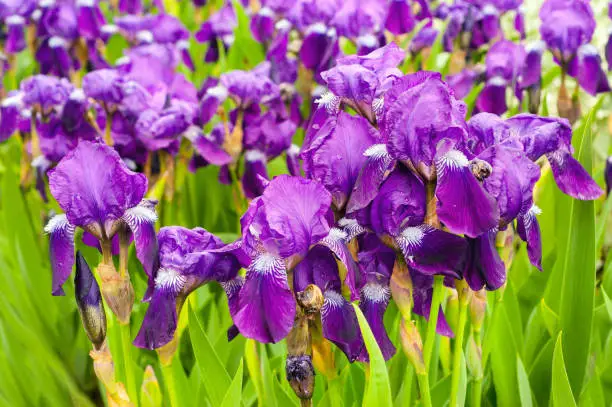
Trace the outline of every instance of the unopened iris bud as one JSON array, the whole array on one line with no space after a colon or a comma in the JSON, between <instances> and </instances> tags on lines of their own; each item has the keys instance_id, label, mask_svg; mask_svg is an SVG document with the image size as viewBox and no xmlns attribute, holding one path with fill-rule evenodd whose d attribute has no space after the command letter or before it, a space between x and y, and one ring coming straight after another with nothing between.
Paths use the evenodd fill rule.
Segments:
<instances>
[{"instance_id":1,"label":"unopened iris bud","mask_svg":"<svg viewBox=\"0 0 612 407\"><path fill-rule=\"evenodd\" d=\"M565 85L562 82L559 92L557 103L558 115L569 120L570 123L573 124L577 121L580 116L580 103L577 97L570 96Z\"/></svg>"},{"instance_id":2,"label":"unopened iris bud","mask_svg":"<svg viewBox=\"0 0 612 407\"><path fill-rule=\"evenodd\" d=\"M141 389L140 398L141 406L148 407L155 407L162 406L163 400L159 384L154 371L151 365L148 365L145 370Z\"/></svg>"},{"instance_id":3,"label":"unopened iris bud","mask_svg":"<svg viewBox=\"0 0 612 407\"><path fill-rule=\"evenodd\" d=\"M100 276L102 284L102 293L106 302L121 324L128 324L135 297L133 288L128 274L121 276L115 269L113 265L103 263L98 266L97 270Z\"/></svg>"},{"instance_id":4,"label":"unopened iris bud","mask_svg":"<svg viewBox=\"0 0 612 407\"><path fill-rule=\"evenodd\" d=\"M482 181L491 175L492 171L492 167L488 162L479 159L475 159L470 162L470 168L474 176L480 181Z\"/></svg>"},{"instance_id":5,"label":"unopened iris bud","mask_svg":"<svg viewBox=\"0 0 612 407\"><path fill-rule=\"evenodd\" d=\"M408 320L410 317L413 305L413 285L407 265L403 260L398 258L395 262L390 282L390 287L392 296L400 311L403 317Z\"/></svg>"},{"instance_id":6,"label":"unopened iris bud","mask_svg":"<svg viewBox=\"0 0 612 407\"><path fill-rule=\"evenodd\" d=\"M528 109L530 113L534 114L538 113L541 101L541 87L539 83L532 86L527 89L528 103Z\"/></svg>"},{"instance_id":7,"label":"unopened iris bud","mask_svg":"<svg viewBox=\"0 0 612 407\"><path fill-rule=\"evenodd\" d=\"M315 373L311 357L307 355L300 356L288 356L286 363L286 378L296 395L301 399L311 399L313 394L315 381Z\"/></svg>"},{"instance_id":8,"label":"unopened iris bud","mask_svg":"<svg viewBox=\"0 0 612 407\"><path fill-rule=\"evenodd\" d=\"M413 321L406 322L402 319L400 326L400 337L403 350L415 369L417 374L426 374L427 371L423 357L423 346L420 334Z\"/></svg>"},{"instance_id":9,"label":"unopened iris bud","mask_svg":"<svg viewBox=\"0 0 612 407\"><path fill-rule=\"evenodd\" d=\"M322 307L324 302L324 298L322 293L318 286L310 284L302 291L297 293L296 298L298 303L306 314L314 314L319 312Z\"/></svg>"},{"instance_id":10,"label":"unopened iris bud","mask_svg":"<svg viewBox=\"0 0 612 407\"><path fill-rule=\"evenodd\" d=\"M474 330L479 331L481 330L484 320L486 312L486 292L484 289L479 291L475 291L472 297L470 305L470 309L471 321Z\"/></svg>"},{"instance_id":11,"label":"unopened iris bud","mask_svg":"<svg viewBox=\"0 0 612 407\"><path fill-rule=\"evenodd\" d=\"M475 341L473 336L470 336L468 342L466 362L469 371L474 378L480 379L483 377L482 360L482 351L481 347L477 345Z\"/></svg>"},{"instance_id":12,"label":"unopened iris bud","mask_svg":"<svg viewBox=\"0 0 612 407\"><path fill-rule=\"evenodd\" d=\"M77 253L75 283L75 296L82 322L88 337L96 349L100 349L105 340L107 326L106 317L98 284L82 254L78 251Z\"/></svg>"}]
</instances>

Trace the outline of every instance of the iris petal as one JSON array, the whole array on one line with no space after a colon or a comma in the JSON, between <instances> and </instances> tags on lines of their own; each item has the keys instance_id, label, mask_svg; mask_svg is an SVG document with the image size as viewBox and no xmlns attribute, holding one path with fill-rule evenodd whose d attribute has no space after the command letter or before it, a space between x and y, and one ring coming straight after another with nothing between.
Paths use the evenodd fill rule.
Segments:
<instances>
[{"instance_id":1,"label":"iris petal","mask_svg":"<svg viewBox=\"0 0 612 407\"><path fill-rule=\"evenodd\" d=\"M65 214L53 216L45 227L45 232L49 234L50 238L49 249L53 275L52 290L52 295L65 295L62 286L71 274L72 268L75 262L74 245L74 238L75 226L69 223Z\"/></svg>"},{"instance_id":2,"label":"iris petal","mask_svg":"<svg viewBox=\"0 0 612 407\"><path fill-rule=\"evenodd\" d=\"M282 260L269 254L263 254L254 260L247 272L244 284L239 294L238 305L238 310L233 317L234 322L242 335L265 343L281 341L288 333L293 325L296 309L294 297L288 285L285 267Z\"/></svg>"}]
</instances>

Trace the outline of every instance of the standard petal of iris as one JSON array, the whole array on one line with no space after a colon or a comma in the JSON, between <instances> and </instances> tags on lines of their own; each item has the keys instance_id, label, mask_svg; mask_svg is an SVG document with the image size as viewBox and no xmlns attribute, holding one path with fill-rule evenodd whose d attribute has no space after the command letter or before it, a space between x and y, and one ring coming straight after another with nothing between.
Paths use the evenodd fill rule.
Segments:
<instances>
[{"instance_id":1,"label":"standard petal of iris","mask_svg":"<svg viewBox=\"0 0 612 407\"><path fill-rule=\"evenodd\" d=\"M366 149L363 154L366 158L365 162L357 178L346 209L346 213L351 213L366 207L377 195L378 191L386 176L396 162L389 155L385 144L374 144Z\"/></svg>"},{"instance_id":2,"label":"standard petal of iris","mask_svg":"<svg viewBox=\"0 0 612 407\"><path fill-rule=\"evenodd\" d=\"M269 254L263 254L254 260L247 273L244 284L239 294L238 307L239 309L234 316L234 322L243 336L265 343L277 342L285 338L293 326L296 304L288 285L285 267L282 260Z\"/></svg>"},{"instance_id":3,"label":"standard petal of iris","mask_svg":"<svg viewBox=\"0 0 612 407\"><path fill-rule=\"evenodd\" d=\"M493 198L487 194L482 185L475 177L470 168L469 163L464 154L457 150L450 150L435 162L438 175L438 180L435 193L437 200L437 212L440 219L453 233L464 234L471 237L475 237L498 225L499 217L499 210Z\"/></svg>"},{"instance_id":4,"label":"standard petal of iris","mask_svg":"<svg viewBox=\"0 0 612 407\"><path fill-rule=\"evenodd\" d=\"M127 209L132 208L140 203L147 189L147 180L144 174L137 174L128 169L117 152L108 146L87 141L81 141L77 147L64 157L56 167L48 172L50 191L64 210L69 221L76 226L85 226L95 223L104 228L107 221L113 221L121 218Z\"/></svg>"},{"instance_id":5,"label":"standard petal of iris","mask_svg":"<svg viewBox=\"0 0 612 407\"><path fill-rule=\"evenodd\" d=\"M66 215L60 214L51 218L45 228L45 232L50 235L49 249L53 276L52 291L52 295L65 295L62 286L70 275L75 261L74 246L74 237L75 227L68 222Z\"/></svg>"}]
</instances>

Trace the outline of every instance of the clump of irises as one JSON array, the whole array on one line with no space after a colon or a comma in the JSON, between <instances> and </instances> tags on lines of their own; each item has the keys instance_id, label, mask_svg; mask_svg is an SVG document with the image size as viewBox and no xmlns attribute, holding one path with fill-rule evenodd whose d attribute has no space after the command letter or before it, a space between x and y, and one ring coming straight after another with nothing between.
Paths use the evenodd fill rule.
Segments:
<instances>
[{"instance_id":1,"label":"clump of irises","mask_svg":"<svg viewBox=\"0 0 612 407\"><path fill-rule=\"evenodd\" d=\"M4 93L0 108L0 140L19 136L23 151L21 187L34 186L45 200L50 192L63 212L49 218L44 231L49 235L53 295L64 295L64 284L75 269L75 299L90 342L96 372L115 405L129 405L131 383L117 383L106 338L105 302L121 327L129 326L135 296L127 260L132 243L149 284L143 299L149 306L133 345L158 351L161 363L169 366L179 343L178 319L190 293L209 282L219 284L225 292L233 325L227 327L230 342L238 335L263 343L287 342L286 377L296 395L307 403L313 396L315 371L326 372L335 361L312 358L334 344L351 363L370 361L357 315L362 312L386 361L397 353L383 320L392 299L400 310L400 344L417 371L423 405L431 405L427 378L436 334L455 338L454 365L460 362L467 312L471 306L473 327L481 329L487 291L505 287L508 262L499 252L517 237L525 242L531 265L542 270L542 245L534 190L543 168L550 170L560 190L575 199L594 200L604 193L573 155L571 125L579 116L579 88L591 94L610 91L597 49L590 43L595 24L589 2L578 0L547 0L540 12L542 41L525 43L526 22L519 2L455 2L434 7L426 1L395 0L368 4L299 1L294 5L271 1L249 12L252 35L265 52L265 60L249 70L235 70L208 77L198 89L190 78L196 67L190 48L191 32L157 3L152 11L138 1L118 1L116 17L110 22L96 1L25 3L2 10L4 52L9 56L1 69L14 77L15 55L30 48L41 70ZM193 172L205 166L217 166L219 182L233 186L233 209L240 218L239 239L228 243L201 227L156 226L158 201L172 199L180 180L176 169L180 162ZM193 39L207 46L203 63L217 63L235 44L236 4L228 2L203 21ZM548 49L562 71L558 107L560 118L539 116L542 85L542 55ZM422 69L437 40L449 55L448 76ZM100 250L102 260L93 271L75 247L77 239ZM458 296L459 322L452 330L444 314L445 292ZM118 35L128 44L121 57L109 61L106 46ZM500 18L512 13L517 42L505 37ZM287 174L270 177L268 163L283 156ZM456 404L460 369L452 369L451 406ZM415 314L428 320L425 332L417 330ZM471 108L461 100L480 86ZM577 79L573 95L568 94L567 76ZM344 54L340 44L353 43L355 54ZM443 31L437 20L447 21Z\"/></svg>"}]
</instances>

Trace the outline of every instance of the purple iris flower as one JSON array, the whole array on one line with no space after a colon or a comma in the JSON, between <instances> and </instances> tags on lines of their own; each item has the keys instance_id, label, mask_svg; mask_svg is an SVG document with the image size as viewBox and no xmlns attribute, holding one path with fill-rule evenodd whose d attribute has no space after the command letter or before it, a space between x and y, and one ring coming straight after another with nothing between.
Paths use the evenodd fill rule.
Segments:
<instances>
[{"instance_id":1,"label":"purple iris flower","mask_svg":"<svg viewBox=\"0 0 612 407\"><path fill-rule=\"evenodd\" d=\"M199 42L208 43L208 48L204 60L208 63L216 62L219 57L218 41L220 40L226 50L231 46L234 40L233 31L237 24L236 16L231 3L229 3L212 15L207 21L203 23L199 31L195 32L195 37Z\"/></svg>"},{"instance_id":2,"label":"purple iris flower","mask_svg":"<svg viewBox=\"0 0 612 407\"><path fill-rule=\"evenodd\" d=\"M262 195L251 202L247 211L241 220L243 238L238 243L251 260L243 286L238 294L237 308L232 313L232 317L239 331L245 336L263 342L276 342L282 339L289 333L294 321L296 304L287 280L287 271L292 269L307 256L313 245L327 246L347 267L348 273L345 283L351 288L354 296L358 296L356 282L358 272L346 245L347 234L339 228L332 228L331 206L331 196L322 185L315 181L283 175L273 179L265 189Z\"/></svg>"},{"instance_id":3,"label":"purple iris flower","mask_svg":"<svg viewBox=\"0 0 612 407\"><path fill-rule=\"evenodd\" d=\"M337 116L330 116L315 135L303 145L300 155L304 163L304 170L307 177L321 182L331 194L334 207L338 213L342 213L349 199L360 171L366 161L364 153L369 147L380 142L380 136L364 117L352 116L342 111Z\"/></svg>"},{"instance_id":4,"label":"purple iris flower","mask_svg":"<svg viewBox=\"0 0 612 407\"><path fill-rule=\"evenodd\" d=\"M25 107L41 114L45 117L49 115L53 109L63 104L68 98L73 89L72 84L65 79L44 75L35 75L24 80L21 84L20 89L23 94L22 101Z\"/></svg>"},{"instance_id":5,"label":"purple iris flower","mask_svg":"<svg viewBox=\"0 0 612 407\"><path fill-rule=\"evenodd\" d=\"M404 34L412 31L415 25L415 19L412 13L411 6L408 0L392 0L389 5L388 11L385 22L385 28L394 35Z\"/></svg>"},{"instance_id":6,"label":"purple iris flower","mask_svg":"<svg viewBox=\"0 0 612 407\"><path fill-rule=\"evenodd\" d=\"M269 62L263 62L252 70L248 71L235 70L221 75L220 84L226 89L228 94L236 103L239 108L244 109L254 104L261 103L266 103L280 96L280 91L277 85L272 82L269 78L270 66Z\"/></svg>"},{"instance_id":7,"label":"purple iris flower","mask_svg":"<svg viewBox=\"0 0 612 407\"><path fill-rule=\"evenodd\" d=\"M578 50L578 67L577 80L581 87L586 90L589 94L594 95L604 92L608 92L611 90L608 81L607 76L602 67L601 58L596 48L590 44L584 44Z\"/></svg>"},{"instance_id":8,"label":"purple iris flower","mask_svg":"<svg viewBox=\"0 0 612 407\"><path fill-rule=\"evenodd\" d=\"M594 32L596 24L591 7L588 1L584 0L548 0L543 4L539 14L541 20L540 31L541 36L553 54L557 62L561 64L565 69L570 69L568 65L570 64L577 54L579 47L590 42Z\"/></svg>"},{"instance_id":9,"label":"purple iris flower","mask_svg":"<svg viewBox=\"0 0 612 407\"><path fill-rule=\"evenodd\" d=\"M336 30L333 28L329 28L323 23L319 22L308 27L305 33L305 37L299 52L299 58L304 67L318 74L330 68L334 59L339 52L338 37Z\"/></svg>"},{"instance_id":10,"label":"purple iris flower","mask_svg":"<svg viewBox=\"0 0 612 407\"><path fill-rule=\"evenodd\" d=\"M520 74L522 73L526 56L523 46L507 40L503 40L494 44L487 54L485 60L487 81L475 104L479 111L495 113L501 115L507 110L506 95L506 89L515 89ZM530 71L537 67L527 67Z\"/></svg>"},{"instance_id":11,"label":"purple iris flower","mask_svg":"<svg viewBox=\"0 0 612 407\"><path fill-rule=\"evenodd\" d=\"M380 122L381 133L387 144L389 154L392 158L400 161L417 172L427 183L437 179L435 194L437 201L437 212L440 220L453 232L475 237L488 230L498 223L499 213L494 201L486 192L470 170L471 164L462 146L467 134L467 126L465 122L465 104L455 98L449 87L441 79L438 73L420 72L396 80L390 90L385 93ZM435 108L437 113L434 117L427 113Z\"/></svg>"},{"instance_id":12,"label":"purple iris flower","mask_svg":"<svg viewBox=\"0 0 612 407\"><path fill-rule=\"evenodd\" d=\"M217 251L225 245L220 239L202 228L187 229L179 226L161 227L157 237L159 244L159 269L149 277L153 283L154 289L140 330L134 341L135 345L142 348L153 349L161 347L171 341L174 336L177 327L178 315L187 296L197 288L211 281L217 281L225 288L231 303L233 289L240 288L243 279L237 275L241 265L233 254Z\"/></svg>"},{"instance_id":13,"label":"purple iris flower","mask_svg":"<svg viewBox=\"0 0 612 407\"><path fill-rule=\"evenodd\" d=\"M512 117L506 121L522 145L527 156L534 161L545 155L551 166L554 178L561 191L577 199L588 200L597 199L603 192L578 161L572 156L573 150L571 143L572 133L571 127L566 119L556 118L546 118L528 114L523 114Z\"/></svg>"},{"instance_id":14,"label":"purple iris flower","mask_svg":"<svg viewBox=\"0 0 612 407\"><path fill-rule=\"evenodd\" d=\"M252 33L254 37L257 41L262 43L267 42L272 38L275 29L274 12L271 8L263 7L252 16L250 24L250 28Z\"/></svg>"},{"instance_id":15,"label":"purple iris flower","mask_svg":"<svg viewBox=\"0 0 612 407\"><path fill-rule=\"evenodd\" d=\"M518 8L517 7L514 22L514 26L515 30L519 33L521 39L523 40L526 38L525 15L524 11L522 6Z\"/></svg>"},{"instance_id":16,"label":"purple iris flower","mask_svg":"<svg viewBox=\"0 0 612 407\"><path fill-rule=\"evenodd\" d=\"M418 54L422 50L431 47L434 43L438 35L438 30L433 27L431 23L428 23L415 34L410 43L409 48L410 52L414 55Z\"/></svg>"},{"instance_id":17,"label":"purple iris flower","mask_svg":"<svg viewBox=\"0 0 612 407\"><path fill-rule=\"evenodd\" d=\"M40 65L41 73L50 75L54 75L62 77L69 77L74 67L73 59L68 50L69 44L64 38L57 36L51 36L44 40L40 45L36 52L36 59Z\"/></svg>"},{"instance_id":18,"label":"purple iris flower","mask_svg":"<svg viewBox=\"0 0 612 407\"><path fill-rule=\"evenodd\" d=\"M387 10L384 2L374 1L348 0L340 3L340 7L336 11L334 16L329 22L329 26L334 27L338 35L346 37L352 38L379 30L384 24Z\"/></svg>"},{"instance_id":19,"label":"purple iris flower","mask_svg":"<svg viewBox=\"0 0 612 407\"><path fill-rule=\"evenodd\" d=\"M136 135L139 140L144 144L148 151L156 151L162 149L169 149L173 151L178 151L179 136L187 130L193 121L192 112L184 105L177 104L166 109L159 113L150 109L141 113L135 125Z\"/></svg>"},{"instance_id":20,"label":"purple iris flower","mask_svg":"<svg viewBox=\"0 0 612 407\"><path fill-rule=\"evenodd\" d=\"M94 40L100 37L102 27L106 24L104 16L96 0L77 0L78 14L78 18L77 16L79 34L84 38L90 40Z\"/></svg>"},{"instance_id":21,"label":"purple iris flower","mask_svg":"<svg viewBox=\"0 0 612 407\"><path fill-rule=\"evenodd\" d=\"M141 14L143 7L141 0L119 0L118 4L118 8L120 13L133 14Z\"/></svg>"},{"instance_id":22,"label":"purple iris flower","mask_svg":"<svg viewBox=\"0 0 612 407\"><path fill-rule=\"evenodd\" d=\"M325 108L332 115L338 113L342 103L346 103L372 123L376 123L376 113L382 103L381 95L390 88L394 80L402 75L397 66L404 58L404 52L393 42L366 55L360 56L353 55L339 59L336 66L329 70L321 73L321 77L327 84L329 91L322 95L317 103Z\"/></svg>"},{"instance_id":23,"label":"purple iris flower","mask_svg":"<svg viewBox=\"0 0 612 407\"><path fill-rule=\"evenodd\" d=\"M0 105L0 142L5 141L15 133L19 127L20 122L24 120L22 116L23 104L23 93L16 91L12 91L2 101Z\"/></svg>"},{"instance_id":24,"label":"purple iris flower","mask_svg":"<svg viewBox=\"0 0 612 407\"><path fill-rule=\"evenodd\" d=\"M41 16L37 25L37 34L39 37L54 36L62 38L68 41L73 41L77 39L79 35L78 26L78 12L76 4L69 2L59 2L49 1L40 3Z\"/></svg>"},{"instance_id":25,"label":"purple iris flower","mask_svg":"<svg viewBox=\"0 0 612 407\"><path fill-rule=\"evenodd\" d=\"M546 118L528 114L518 115L506 120L490 114L480 113L469 121L470 137L466 144L470 151L480 160L486 161L491 167L490 175L484 180L483 184L488 193L496 199L500 212L500 221L497 227L474 239L468 239L470 246L465 273L466 279L473 289L479 289L484 285L490 289L498 288L505 280L502 264L498 258L494 246L495 231L504 229L516 219L518 235L527 243L528 254L532 264L541 269L541 239L539 226L536 217L541 211L533 202L533 188L539 177L539 168L535 163L541 156L546 155L559 188L565 193L577 199L594 199L604 193L579 163L572 157L571 136L571 128L566 119Z\"/></svg>"},{"instance_id":26,"label":"purple iris flower","mask_svg":"<svg viewBox=\"0 0 612 407\"><path fill-rule=\"evenodd\" d=\"M26 48L25 29L25 24L26 22L24 17L20 15L11 15L4 20L7 27L7 36L4 49L9 54L15 54L20 52Z\"/></svg>"},{"instance_id":27,"label":"purple iris flower","mask_svg":"<svg viewBox=\"0 0 612 407\"><path fill-rule=\"evenodd\" d=\"M93 235L100 241L107 242L122 228L129 229L134 235L137 256L149 277L153 276L157 260L157 241L154 225L157 218L151 202L143 199L147 190L147 178L142 174L138 174L129 170L121 159L118 153L108 146L88 141L81 141L76 148L67 154L54 169L49 171L49 185L51 192L65 213L53 217L44 229L50 236L50 253L53 272L53 295L64 295L62 286L70 274L74 263L74 235L76 227L80 227Z\"/></svg>"}]
</instances>

